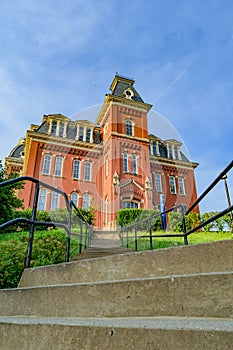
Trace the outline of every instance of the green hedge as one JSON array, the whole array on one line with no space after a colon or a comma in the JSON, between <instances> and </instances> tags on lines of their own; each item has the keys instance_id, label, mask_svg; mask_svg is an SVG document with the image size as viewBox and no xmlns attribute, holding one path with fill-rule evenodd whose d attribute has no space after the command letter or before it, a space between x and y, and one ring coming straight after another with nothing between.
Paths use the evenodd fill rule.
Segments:
<instances>
[{"instance_id":1,"label":"green hedge","mask_svg":"<svg viewBox=\"0 0 233 350\"><path fill-rule=\"evenodd\" d=\"M142 209L122 209L118 211L117 216L117 224L121 226L125 226L130 223L134 221L135 221L136 218L142 213Z\"/></svg>"},{"instance_id":2,"label":"green hedge","mask_svg":"<svg viewBox=\"0 0 233 350\"><path fill-rule=\"evenodd\" d=\"M157 210L153 210L133 209L122 209L118 211L117 217L117 221L118 225L123 226L125 226L131 223L135 223L155 215L156 214L160 212ZM161 216L152 219L152 227L153 231L160 230L162 226L162 223ZM138 223L137 226L137 230L141 230L145 229L145 223L142 224Z\"/></svg>"},{"instance_id":3,"label":"green hedge","mask_svg":"<svg viewBox=\"0 0 233 350\"><path fill-rule=\"evenodd\" d=\"M24 262L27 249L28 237L28 232L20 232L16 234L12 233L14 239L10 240L4 240L4 234L0 234L0 288L15 288L17 287L24 268ZM65 261L66 247L66 234L60 230L56 229L55 230L45 231L39 231L35 233L32 252L31 267L41 266L60 263Z\"/></svg>"}]
</instances>

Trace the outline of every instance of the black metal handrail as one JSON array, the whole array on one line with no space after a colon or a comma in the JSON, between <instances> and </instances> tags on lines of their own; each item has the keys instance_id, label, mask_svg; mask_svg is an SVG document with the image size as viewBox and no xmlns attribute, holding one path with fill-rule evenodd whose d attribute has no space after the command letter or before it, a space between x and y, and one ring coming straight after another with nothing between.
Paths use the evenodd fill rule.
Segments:
<instances>
[{"instance_id":1,"label":"black metal handrail","mask_svg":"<svg viewBox=\"0 0 233 350\"><path fill-rule=\"evenodd\" d=\"M138 239L143 238L150 238L150 247L151 251L153 248L153 244L152 239L155 237L183 237L185 246L186 245L188 245L185 222L185 205L183 204L179 204L181 205L174 206L169 209L159 213L152 215L148 218L139 221L135 221L134 223L124 226L119 226L118 231L119 229L119 234L122 240L122 245L123 243L124 236L123 238L124 231L126 234L126 245L128 249L129 243L129 238L133 238L135 247L135 250L137 250L137 243ZM178 211L179 210L181 214L182 225L183 229L183 233L177 234L179 233L171 234L166 233L162 234L152 234L152 232L153 220L157 218L167 214L170 212L174 211L174 210ZM139 227L143 225L147 228L149 227L149 235L145 234L140 234L142 235L138 236L137 231L137 227ZM129 236L128 234L130 230L134 230L134 232L133 236Z\"/></svg>"},{"instance_id":2,"label":"black metal handrail","mask_svg":"<svg viewBox=\"0 0 233 350\"><path fill-rule=\"evenodd\" d=\"M197 199L186 211L186 215L192 211L206 196L224 177L232 168L233 166L233 159L229 164L216 178L207 188Z\"/></svg>"},{"instance_id":3,"label":"black metal handrail","mask_svg":"<svg viewBox=\"0 0 233 350\"><path fill-rule=\"evenodd\" d=\"M93 227L87 223L82 213L72 200L68 200L68 195L63 191L37 179L32 177L26 176L20 177L5 181L0 183L0 188L24 181L29 181L36 184L34 194L32 211L32 215L31 219L23 218L18 218L10 220L0 225L0 231L12 225L19 223L26 223L31 225L30 230L28 242L27 251L25 259L25 268L29 268L31 259L33 242L34 238L34 231L36 226L45 226L54 228L59 227L65 229L67 234L66 245L66 262L69 262L70 254L70 236L73 235L79 236L79 252L80 254L82 249L83 229L83 224L86 228L85 237L85 249L90 243ZM38 205L39 193L40 187L46 188L63 196L68 214L68 218L67 223L45 221L41 222L36 220L37 209ZM80 230L80 234L72 232L71 230L72 212L72 208L74 208L79 218Z\"/></svg>"},{"instance_id":4,"label":"black metal handrail","mask_svg":"<svg viewBox=\"0 0 233 350\"><path fill-rule=\"evenodd\" d=\"M135 250L137 250L137 240L140 238L150 238L150 249L153 250L152 239L155 237L184 237L184 244L188 246L188 236L193 233L199 230L208 224L223 216L228 213L232 213L233 209L233 205L229 205L228 207L202 223L187 231L186 228L185 218L206 196L221 180L223 180L227 173L232 169L233 165L233 160L229 164L216 178L207 188L187 210L184 204L173 207L165 211L155 214L152 216L143 220L124 226L119 226L118 230L123 244L123 233L126 232L126 245L128 248L128 239L133 237L135 244ZM178 209L180 208L182 224L183 233L177 234L179 233L167 234L168 233L160 234L152 234L152 220L157 217L165 215L170 212ZM144 225L149 228L149 235L145 234L138 237L137 228L137 224ZM129 237L128 232L133 229L135 234L131 237Z\"/></svg>"}]
</instances>

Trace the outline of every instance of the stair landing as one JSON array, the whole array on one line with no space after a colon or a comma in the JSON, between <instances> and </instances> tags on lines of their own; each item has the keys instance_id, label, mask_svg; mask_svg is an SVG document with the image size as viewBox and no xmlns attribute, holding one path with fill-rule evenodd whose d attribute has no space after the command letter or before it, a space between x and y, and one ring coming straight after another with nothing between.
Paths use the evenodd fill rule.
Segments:
<instances>
[{"instance_id":1,"label":"stair landing","mask_svg":"<svg viewBox=\"0 0 233 350\"><path fill-rule=\"evenodd\" d=\"M128 253L133 251L127 248L123 247L122 247L120 238L116 231L95 231L89 247L87 249L83 250L81 254L76 255L72 260L78 260L94 258L112 255L119 254L123 254Z\"/></svg>"}]
</instances>

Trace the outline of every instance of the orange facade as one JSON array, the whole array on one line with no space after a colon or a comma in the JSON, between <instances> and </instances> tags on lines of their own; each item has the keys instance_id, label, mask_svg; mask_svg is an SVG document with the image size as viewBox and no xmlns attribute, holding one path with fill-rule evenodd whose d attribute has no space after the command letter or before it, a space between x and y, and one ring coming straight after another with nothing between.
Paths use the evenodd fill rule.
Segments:
<instances>
[{"instance_id":1,"label":"orange facade","mask_svg":"<svg viewBox=\"0 0 233 350\"><path fill-rule=\"evenodd\" d=\"M175 140L168 140L164 141L153 135L148 133L147 114L152 106L144 102L133 86L134 81L130 79L116 75L110 88L111 92L106 95L104 103L95 123L84 120L73 121L60 114L43 116L41 125L33 125L27 132L25 141L13 149L6 161L8 172L12 172L14 166L21 170L21 174L37 178L64 191L76 202L77 206L85 208L94 207L96 211L95 227L113 229L116 225L116 216L119 209L128 207L149 209L160 208L161 194L165 199L165 205L167 209L176 204L184 204L188 207L196 198L196 190L194 174L194 170L197 164L189 161L181 151L181 143ZM64 205L61 198L41 187L39 202L39 210L53 210ZM32 185L26 183L23 195L25 207L32 206Z\"/></svg>"}]
</instances>

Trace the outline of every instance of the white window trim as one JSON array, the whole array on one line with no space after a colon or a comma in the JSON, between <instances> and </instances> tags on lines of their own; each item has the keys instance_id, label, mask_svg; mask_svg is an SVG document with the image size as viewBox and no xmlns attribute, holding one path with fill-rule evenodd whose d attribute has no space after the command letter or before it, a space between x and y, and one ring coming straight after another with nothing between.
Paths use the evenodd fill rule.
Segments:
<instances>
[{"instance_id":1,"label":"white window trim","mask_svg":"<svg viewBox=\"0 0 233 350\"><path fill-rule=\"evenodd\" d=\"M183 196L185 196L186 192L185 189L184 178L182 177L178 177L178 182L179 194ZM181 186L183 190L183 193L181 193ZM182 184L180 187L180 180Z\"/></svg>"},{"instance_id":2,"label":"white window trim","mask_svg":"<svg viewBox=\"0 0 233 350\"><path fill-rule=\"evenodd\" d=\"M63 164L64 158L60 156L56 156L54 168L54 176L57 177L62 177L63 169ZM60 167L60 172L59 176L57 173L56 175L57 165L57 159L61 159L61 165L59 165Z\"/></svg>"},{"instance_id":3,"label":"white window trim","mask_svg":"<svg viewBox=\"0 0 233 350\"><path fill-rule=\"evenodd\" d=\"M173 194L177 194L176 181L175 176L171 175L169 175L169 179L170 193ZM173 178L174 180L174 190L176 191L172 192L171 189L171 184L170 179Z\"/></svg>"},{"instance_id":4,"label":"white window trim","mask_svg":"<svg viewBox=\"0 0 233 350\"><path fill-rule=\"evenodd\" d=\"M58 207L59 209L59 193L52 191L51 196L50 210L53 211L57 209ZM53 202L55 196L57 199L57 205L54 209L53 207L54 202L53 204Z\"/></svg>"},{"instance_id":5,"label":"white window trim","mask_svg":"<svg viewBox=\"0 0 233 350\"><path fill-rule=\"evenodd\" d=\"M50 175L51 171L52 157L52 155L50 154L44 154L43 159L42 169L41 173L44 175ZM49 162L49 169L48 173L46 172L44 172L44 168L45 160L46 157L49 157L50 161Z\"/></svg>"},{"instance_id":6,"label":"white window trim","mask_svg":"<svg viewBox=\"0 0 233 350\"><path fill-rule=\"evenodd\" d=\"M163 192L162 181L162 177L161 173L157 172L154 173L155 177L155 188L156 192L161 193ZM157 187L157 177L159 180L159 190Z\"/></svg>"},{"instance_id":7,"label":"white window trim","mask_svg":"<svg viewBox=\"0 0 233 350\"><path fill-rule=\"evenodd\" d=\"M123 171L124 173L128 173L129 171L129 156L127 152L124 152L123 155ZM125 169L125 161L127 161L127 167L126 168L128 169ZM125 157L126 155L126 159Z\"/></svg>"},{"instance_id":8,"label":"white window trim","mask_svg":"<svg viewBox=\"0 0 233 350\"><path fill-rule=\"evenodd\" d=\"M134 124L132 120L128 118L125 120L125 134L128 136L134 136ZM127 133L127 125L129 121L132 129L132 134L131 135Z\"/></svg>"},{"instance_id":9,"label":"white window trim","mask_svg":"<svg viewBox=\"0 0 233 350\"><path fill-rule=\"evenodd\" d=\"M84 181L90 182L92 177L91 175L92 169L92 163L90 161L86 161L84 165ZM86 179L86 165L89 164L90 165L89 172L89 179Z\"/></svg>"},{"instance_id":10,"label":"white window trim","mask_svg":"<svg viewBox=\"0 0 233 350\"><path fill-rule=\"evenodd\" d=\"M77 192L72 192L71 195L71 199L78 208L79 196ZM77 203L74 201L72 197L73 197L73 195L77 196Z\"/></svg>"},{"instance_id":11,"label":"white window trim","mask_svg":"<svg viewBox=\"0 0 233 350\"><path fill-rule=\"evenodd\" d=\"M46 189L45 188L41 188L39 192L38 205L38 210L43 211L47 210L46 209L47 193ZM41 192L44 191L45 191L45 195L41 196ZM43 209L41 208L40 207L41 203L43 205ZM42 199L40 198L44 198L44 202L40 200Z\"/></svg>"},{"instance_id":12,"label":"white window trim","mask_svg":"<svg viewBox=\"0 0 233 350\"><path fill-rule=\"evenodd\" d=\"M82 209L87 210L90 208L90 195L86 193L86 194L83 195ZM84 202L85 204L84 197L88 197L88 207L86 208L84 208L84 204L83 206Z\"/></svg>"},{"instance_id":13,"label":"white window trim","mask_svg":"<svg viewBox=\"0 0 233 350\"><path fill-rule=\"evenodd\" d=\"M138 174L138 157L134 152L132 155L132 173L134 174ZM134 171L134 164L136 169L135 170L137 171ZM135 165L134 163L135 161Z\"/></svg>"},{"instance_id":14,"label":"white window trim","mask_svg":"<svg viewBox=\"0 0 233 350\"><path fill-rule=\"evenodd\" d=\"M81 165L81 161L78 159L74 159L73 161L72 174L72 178L76 180L79 180L80 179ZM79 164L79 166L78 177L74 177L74 166L75 162L78 162Z\"/></svg>"}]
</instances>

